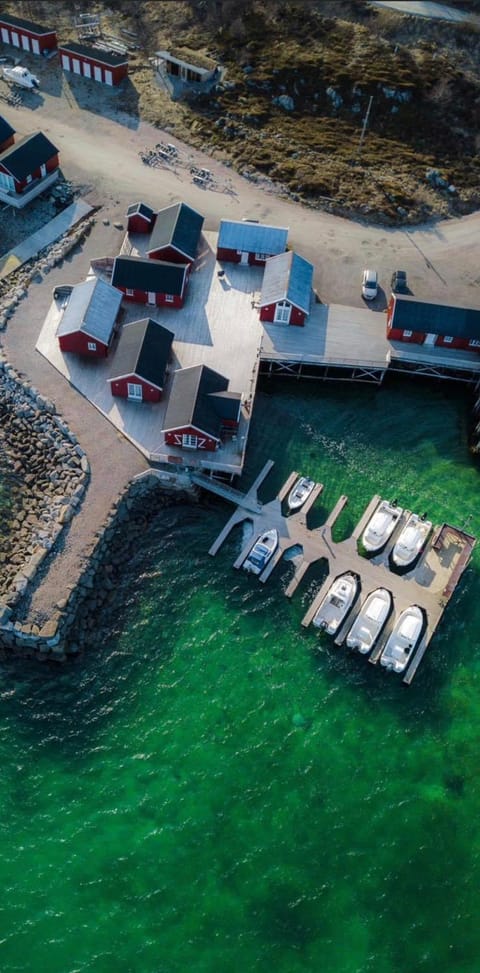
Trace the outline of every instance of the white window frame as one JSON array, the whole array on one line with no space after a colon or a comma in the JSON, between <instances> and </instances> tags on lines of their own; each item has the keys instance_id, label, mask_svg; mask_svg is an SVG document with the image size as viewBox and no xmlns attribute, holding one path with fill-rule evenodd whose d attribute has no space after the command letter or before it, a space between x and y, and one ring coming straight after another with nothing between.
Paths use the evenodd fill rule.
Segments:
<instances>
[{"instance_id":1,"label":"white window frame","mask_svg":"<svg viewBox=\"0 0 480 973\"><path fill-rule=\"evenodd\" d=\"M469 344L470 347L480 347L480 340L476 339L470 339Z\"/></svg>"},{"instance_id":2,"label":"white window frame","mask_svg":"<svg viewBox=\"0 0 480 973\"><path fill-rule=\"evenodd\" d=\"M141 384L135 383L127 382L127 391L128 399L134 401L143 401L143 390Z\"/></svg>"},{"instance_id":3,"label":"white window frame","mask_svg":"<svg viewBox=\"0 0 480 973\"><path fill-rule=\"evenodd\" d=\"M188 449L197 449L198 443L198 435L184 434L182 436L182 447Z\"/></svg>"},{"instance_id":4,"label":"white window frame","mask_svg":"<svg viewBox=\"0 0 480 973\"><path fill-rule=\"evenodd\" d=\"M275 306L275 312L274 319L275 323L282 323L289 324L291 315L291 304L286 301L278 301Z\"/></svg>"},{"instance_id":5,"label":"white window frame","mask_svg":"<svg viewBox=\"0 0 480 973\"><path fill-rule=\"evenodd\" d=\"M90 341L87 343L87 347L88 351L92 351L92 352L97 350L97 343L92 341Z\"/></svg>"},{"instance_id":6,"label":"white window frame","mask_svg":"<svg viewBox=\"0 0 480 973\"><path fill-rule=\"evenodd\" d=\"M412 337L413 333L412 330L404 330L403 333L403 337Z\"/></svg>"},{"instance_id":7,"label":"white window frame","mask_svg":"<svg viewBox=\"0 0 480 973\"><path fill-rule=\"evenodd\" d=\"M443 340L445 344L451 344L453 341L453 337L451 336L444 336Z\"/></svg>"},{"instance_id":8,"label":"white window frame","mask_svg":"<svg viewBox=\"0 0 480 973\"><path fill-rule=\"evenodd\" d=\"M266 253L255 253L255 259L258 260L264 260L268 259L270 255Z\"/></svg>"},{"instance_id":9,"label":"white window frame","mask_svg":"<svg viewBox=\"0 0 480 973\"><path fill-rule=\"evenodd\" d=\"M126 288L126 296L134 296L134 290L130 288Z\"/></svg>"},{"instance_id":10,"label":"white window frame","mask_svg":"<svg viewBox=\"0 0 480 973\"><path fill-rule=\"evenodd\" d=\"M165 294L164 297L166 303L173 303L174 301L174 295L170 294Z\"/></svg>"}]
</instances>

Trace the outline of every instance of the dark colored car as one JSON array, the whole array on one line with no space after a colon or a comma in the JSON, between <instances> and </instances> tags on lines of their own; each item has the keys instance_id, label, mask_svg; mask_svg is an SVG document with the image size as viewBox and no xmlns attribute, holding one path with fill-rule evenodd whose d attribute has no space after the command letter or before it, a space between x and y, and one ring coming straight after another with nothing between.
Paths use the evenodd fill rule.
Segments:
<instances>
[{"instance_id":1,"label":"dark colored car","mask_svg":"<svg viewBox=\"0 0 480 973\"><path fill-rule=\"evenodd\" d=\"M394 293L408 293L407 274L405 271L400 270L396 270L392 275L391 282L391 288Z\"/></svg>"},{"instance_id":2,"label":"dark colored car","mask_svg":"<svg viewBox=\"0 0 480 973\"><path fill-rule=\"evenodd\" d=\"M53 290L53 298L56 300L69 297L71 294L73 289L73 285L57 285Z\"/></svg>"}]
</instances>

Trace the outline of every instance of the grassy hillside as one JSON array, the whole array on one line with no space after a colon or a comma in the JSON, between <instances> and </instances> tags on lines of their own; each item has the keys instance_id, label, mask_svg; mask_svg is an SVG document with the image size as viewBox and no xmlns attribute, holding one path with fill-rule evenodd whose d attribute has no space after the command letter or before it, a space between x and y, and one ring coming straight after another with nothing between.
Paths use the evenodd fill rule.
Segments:
<instances>
[{"instance_id":1,"label":"grassy hillside","mask_svg":"<svg viewBox=\"0 0 480 973\"><path fill-rule=\"evenodd\" d=\"M124 95L125 108L232 163L253 178L268 177L292 195L313 205L386 223L409 223L448 213L462 214L478 207L480 200L480 83L478 75L480 29L401 16L369 6L361 0L167 0L116 0L115 11L106 3L84 3L76 13L100 13L102 29L132 42L130 84ZM215 57L225 69L224 78L211 95L174 103L156 83L148 59L157 49L176 46ZM72 7L66 2L33 1L3 4L10 13L56 24L61 39L76 37ZM458 6L480 13L479 3L466 0ZM371 107L363 144L360 138L369 103Z\"/></svg>"}]
</instances>

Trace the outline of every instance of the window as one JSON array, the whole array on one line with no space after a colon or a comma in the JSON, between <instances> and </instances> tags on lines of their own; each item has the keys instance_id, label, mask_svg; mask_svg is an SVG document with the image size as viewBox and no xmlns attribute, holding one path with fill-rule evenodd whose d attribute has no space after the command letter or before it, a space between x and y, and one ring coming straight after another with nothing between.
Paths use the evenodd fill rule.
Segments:
<instances>
[{"instance_id":1,"label":"window","mask_svg":"<svg viewBox=\"0 0 480 973\"><path fill-rule=\"evenodd\" d=\"M480 347L480 340L475 339L471 339L469 342L469 346L472 347Z\"/></svg>"},{"instance_id":2,"label":"window","mask_svg":"<svg viewBox=\"0 0 480 973\"><path fill-rule=\"evenodd\" d=\"M453 337L449 336L444 336L444 340L443 338L445 344L449 344L453 342Z\"/></svg>"},{"instance_id":3,"label":"window","mask_svg":"<svg viewBox=\"0 0 480 973\"><path fill-rule=\"evenodd\" d=\"M413 332L410 330L404 330L403 333L403 337L411 337Z\"/></svg>"},{"instance_id":4,"label":"window","mask_svg":"<svg viewBox=\"0 0 480 973\"><path fill-rule=\"evenodd\" d=\"M127 390L128 398L133 400L140 401L142 400L142 386L138 384L132 383L127 383Z\"/></svg>"},{"instance_id":5,"label":"window","mask_svg":"<svg viewBox=\"0 0 480 973\"><path fill-rule=\"evenodd\" d=\"M97 346L96 342L88 342L87 346L88 350L93 352L97 350Z\"/></svg>"},{"instance_id":6,"label":"window","mask_svg":"<svg viewBox=\"0 0 480 973\"><path fill-rule=\"evenodd\" d=\"M129 288L126 288L126 296L134 296L134 290Z\"/></svg>"},{"instance_id":7,"label":"window","mask_svg":"<svg viewBox=\"0 0 480 973\"><path fill-rule=\"evenodd\" d=\"M173 303L174 299L174 296L170 294L165 294L165 302L168 303Z\"/></svg>"},{"instance_id":8,"label":"window","mask_svg":"<svg viewBox=\"0 0 480 973\"><path fill-rule=\"evenodd\" d=\"M269 256L269 254L265 253L255 253L255 259L258 260L266 260Z\"/></svg>"},{"instance_id":9,"label":"window","mask_svg":"<svg viewBox=\"0 0 480 973\"><path fill-rule=\"evenodd\" d=\"M184 448L195 449L197 448L198 438L196 435L184 434L182 437L182 445Z\"/></svg>"},{"instance_id":10,"label":"window","mask_svg":"<svg viewBox=\"0 0 480 973\"><path fill-rule=\"evenodd\" d=\"M290 319L291 307L289 303L285 301L281 301L276 304L275 312L275 316L274 320L278 323L287 323L288 325Z\"/></svg>"}]
</instances>

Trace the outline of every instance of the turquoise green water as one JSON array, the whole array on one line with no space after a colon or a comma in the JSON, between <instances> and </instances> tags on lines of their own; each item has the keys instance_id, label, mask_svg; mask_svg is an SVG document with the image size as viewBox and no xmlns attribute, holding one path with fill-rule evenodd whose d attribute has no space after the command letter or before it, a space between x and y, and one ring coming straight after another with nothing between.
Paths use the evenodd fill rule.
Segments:
<instances>
[{"instance_id":1,"label":"turquoise green water","mask_svg":"<svg viewBox=\"0 0 480 973\"><path fill-rule=\"evenodd\" d=\"M479 897L480 871L479 774L480 766L480 587L478 550L411 687L332 644L327 638L299 624L320 580L307 577L292 601L283 596L292 568L283 563L265 586L231 566L242 539L235 534L214 560L206 552L230 513L230 507L208 498L204 507L170 509L156 518L141 555L126 564L115 609L98 617L91 648L79 662L59 671L13 662L1 670L0 751L0 967L2 972L205 973L252 971L352 973L478 972L480 954ZM325 482L318 521L343 492L350 498L337 530L348 533L375 492L480 534L479 469L468 455L465 401L456 390L402 383L381 389L292 384L268 387L257 399L244 488L270 456L277 462L263 492L272 496L293 468Z\"/></svg>"}]
</instances>

